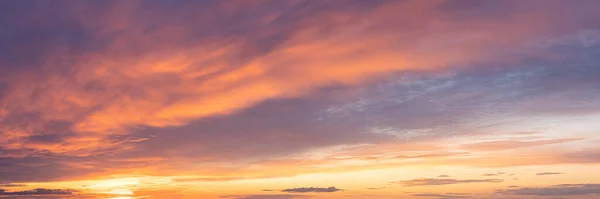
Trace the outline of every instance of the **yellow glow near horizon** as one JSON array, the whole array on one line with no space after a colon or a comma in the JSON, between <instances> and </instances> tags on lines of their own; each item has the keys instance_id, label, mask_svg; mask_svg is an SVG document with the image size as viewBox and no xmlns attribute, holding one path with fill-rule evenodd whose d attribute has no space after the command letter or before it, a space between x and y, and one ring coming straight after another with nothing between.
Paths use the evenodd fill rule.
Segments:
<instances>
[{"instance_id":1,"label":"yellow glow near horizon","mask_svg":"<svg viewBox=\"0 0 600 199\"><path fill-rule=\"evenodd\" d=\"M105 180L99 181L91 185L87 186L89 188L105 188L118 187L135 185L139 184L139 179L125 178L123 179L115 179Z\"/></svg>"},{"instance_id":2,"label":"yellow glow near horizon","mask_svg":"<svg viewBox=\"0 0 600 199\"><path fill-rule=\"evenodd\" d=\"M97 193L117 195L133 195L131 188L136 186L140 184L139 179L131 178L125 178L123 179L114 179L98 181L86 187L93 193Z\"/></svg>"},{"instance_id":3,"label":"yellow glow near horizon","mask_svg":"<svg viewBox=\"0 0 600 199\"><path fill-rule=\"evenodd\" d=\"M133 195L133 192L131 190L124 188L115 188L117 189L113 189L109 191L110 194L117 195Z\"/></svg>"}]
</instances>

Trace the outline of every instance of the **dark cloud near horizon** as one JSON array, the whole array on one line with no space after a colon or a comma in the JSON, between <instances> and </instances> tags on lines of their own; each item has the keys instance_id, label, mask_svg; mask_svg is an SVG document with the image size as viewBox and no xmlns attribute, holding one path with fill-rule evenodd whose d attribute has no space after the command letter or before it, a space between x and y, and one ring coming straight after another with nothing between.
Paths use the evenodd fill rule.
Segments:
<instances>
[{"instance_id":1,"label":"dark cloud near horizon","mask_svg":"<svg viewBox=\"0 0 600 199\"><path fill-rule=\"evenodd\" d=\"M561 175L565 173L557 172L543 172L541 173L536 173L537 176L550 175Z\"/></svg>"},{"instance_id":2,"label":"dark cloud near horizon","mask_svg":"<svg viewBox=\"0 0 600 199\"><path fill-rule=\"evenodd\" d=\"M470 196L462 194L454 194L448 193L444 194L426 193L422 193L418 194L413 194L410 196L421 197L433 198L444 199L453 199L468 198L472 198L472 196Z\"/></svg>"},{"instance_id":3,"label":"dark cloud near horizon","mask_svg":"<svg viewBox=\"0 0 600 199\"><path fill-rule=\"evenodd\" d=\"M27 185L21 184L16 184L10 183L8 184L0 184L0 188L3 187L22 187Z\"/></svg>"},{"instance_id":4,"label":"dark cloud near horizon","mask_svg":"<svg viewBox=\"0 0 600 199\"><path fill-rule=\"evenodd\" d=\"M403 181L395 182L394 183L402 185L406 187L423 186L435 186L450 185L457 184L478 183L500 183L504 181L503 179L466 179L462 180L454 179L442 178L444 179L436 178L418 178L420 179L415 179Z\"/></svg>"},{"instance_id":5,"label":"dark cloud near horizon","mask_svg":"<svg viewBox=\"0 0 600 199\"><path fill-rule=\"evenodd\" d=\"M367 188L365 189L372 190L379 190L388 188L390 187L369 187L371 188Z\"/></svg>"},{"instance_id":6,"label":"dark cloud near horizon","mask_svg":"<svg viewBox=\"0 0 600 199\"><path fill-rule=\"evenodd\" d=\"M342 189L339 189L335 187L320 188L318 187L302 187L300 188L293 188L285 189L281 190L281 192L296 193L328 193L342 191Z\"/></svg>"},{"instance_id":7,"label":"dark cloud near horizon","mask_svg":"<svg viewBox=\"0 0 600 199\"><path fill-rule=\"evenodd\" d=\"M506 195L534 196L571 196L594 195L600 195L600 184L562 184L546 187L529 187L517 188L513 189L501 190L496 193Z\"/></svg>"},{"instance_id":8,"label":"dark cloud near horizon","mask_svg":"<svg viewBox=\"0 0 600 199\"><path fill-rule=\"evenodd\" d=\"M481 176L497 176L500 174L495 174L491 173L493 174L484 174Z\"/></svg>"},{"instance_id":9,"label":"dark cloud near horizon","mask_svg":"<svg viewBox=\"0 0 600 199\"><path fill-rule=\"evenodd\" d=\"M505 172L498 172L496 173L490 173L484 174L481 176L498 176L506 174Z\"/></svg>"},{"instance_id":10,"label":"dark cloud near horizon","mask_svg":"<svg viewBox=\"0 0 600 199\"><path fill-rule=\"evenodd\" d=\"M287 194L283 195L243 195L233 196L235 195L229 196L222 196L219 198L223 198L242 199L287 199L306 198L310 198L310 196L300 195Z\"/></svg>"},{"instance_id":11,"label":"dark cloud near horizon","mask_svg":"<svg viewBox=\"0 0 600 199\"><path fill-rule=\"evenodd\" d=\"M13 196L11 195L24 196L47 195L71 195L75 192L77 192L78 191L67 189L53 189L37 188L37 189L21 191L16 191L10 192L12 191L6 191L2 189L0 189L0 195L6 195Z\"/></svg>"}]
</instances>

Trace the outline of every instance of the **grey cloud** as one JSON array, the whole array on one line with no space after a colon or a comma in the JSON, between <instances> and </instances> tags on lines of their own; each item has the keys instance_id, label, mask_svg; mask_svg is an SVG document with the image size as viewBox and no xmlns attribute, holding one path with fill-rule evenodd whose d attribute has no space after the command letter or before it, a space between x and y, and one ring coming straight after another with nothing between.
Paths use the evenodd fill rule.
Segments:
<instances>
[{"instance_id":1,"label":"grey cloud","mask_svg":"<svg viewBox=\"0 0 600 199\"><path fill-rule=\"evenodd\" d=\"M387 187L369 187L371 188L367 188L365 189L372 190L379 190L389 188Z\"/></svg>"},{"instance_id":2,"label":"grey cloud","mask_svg":"<svg viewBox=\"0 0 600 199\"><path fill-rule=\"evenodd\" d=\"M484 174L481 176L498 176L506 174L507 173L502 172L499 172L495 173L490 173Z\"/></svg>"},{"instance_id":3,"label":"grey cloud","mask_svg":"<svg viewBox=\"0 0 600 199\"><path fill-rule=\"evenodd\" d=\"M32 195L72 195L75 190L65 189L51 189L37 188L37 189L21 191L18 191L10 192L0 189L0 195L21 195L25 196Z\"/></svg>"},{"instance_id":4,"label":"grey cloud","mask_svg":"<svg viewBox=\"0 0 600 199\"><path fill-rule=\"evenodd\" d=\"M420 194L412 194L411 196L421 197L425 197L445 199L452 199L467 198L471 198L470 196L453 194L442 194L426 193L422 193Z\"/></svg>"},{"instance_id":5,"label":"grey cloud","mask_svg":"<svg viewBox=\"0 0 600 199\"><path fill-rule=\"evenodd\" d=\"M558 172L543 172L541 173L540 173L535 174L539 176L544 175L560 175L564 173Z\"/></svg>"},{"instance_id":6,"label":"grey cloud","mask_svg":"<svg viewBox=\"0 0 600 199\"><path fill-rule=\"evenodd\" d=\"M600 75L597 65L600 49L591 49L579 48L571 53L585 53L575 56L567 62L574 67L566 67L562 64L539 60L534 60L522 64L529 66L501 66L496 63L491 64L499 67L477 67L458 70L453 76L437 77L433 75L425 75L417 73L402 73L384 83L378 83L367 89L366 93L345 104L335 106L329 109L328 116L332 118L353 116L360 117L366 121L371 121L372 126L386 126L390 128L390 132L401 134L408 134L411 130L434 129L423 133L421 137L440 135L452 136L454 132L447 130L460 125L470 118L485 119L490 116L517 113L524 116L534 116L554 114L563 115L593 113L599 111L597 101L589 100L599 98L597 85L600 79L591 77ZM553 99L552 103L547 102L548 97ZM544 144L542 143L521 143L525 144ZM558 48L547 51L560 51ZM576 84L579 89L572 89Z\"/></svg>"},{"instance_id":7,"label":"grey cloud","mask_svg":"<svg viewBox=\"0 0 600 199\"><path fill-rule=\"evenodd\" d=\"M502 190L498 191L499 194L508 195L513 195L536 196L568 196L591 195L595 195L600 194L600 184L560 184L562 185L557 185L546 187L528 187L513 189Z\"/></svg>"},{"instance_id":8,"label":"grey cloud","mask_svg":"<svg viewBox=\"0 0 600 199\"><path fill-rule=\"evenodd\" d=\"M476 183L499 183L504 181L501 179L469 179L463 180L451 179L427 178L418 178L420 179L416 179L404 181L395 182L398 184L400 184L407 187L416 186L435 186L448 185L455 184Z\"/></svg>"},{"instance_id":9,"label":"grey cloud","mask_svg":"<svg viewBox=\"0 0 600 199\"><path fill-rule=\"evenodd\" d=\"M0 187L22 187L27 185L21 184L17 184L10 183L6 184L0 184Z\"/></svg>"},{"instance_id":10,"label":"grey cloud","mask_svg":"<svg viewBox=\"0 0 600 199\"><path fill-rule=\"evenodd\" d=\"M379 143L395 139L390 135L374 135L366 131L365 123L351 118L335 121L319 121L318 111L323 109L333 102L327 100L327 93L314 93L313 97L301 99L293 99L271 100L257 105L253 107L225 117L215 117L199 120L185 126L161 128L147 128L140 131L139 135L155 135L157 139L151 139L136 146L145 150L138 152L134 152L122 155L137 157L150 155L196 157L209 156L230 161L235 160L243 160L270 157L301 152L309 149L346 144ZM332 93L338 93L335 91L328 91ZM168 151L162 150L169 147Z\"/></svg>"},{"instance_id":11,"label":"grey cloud","mask_svg":"<svg viewBox=\"0 0 600 199\"><path fill-rule=\"evenodd\" d=\"M304 198L308 198L311 196L298 195L286 194L284 195L243 195L233 196L235 195L229 196L222 196L221 198L241 199L291 199Z\"/></svg>"},{"instance_id":12,"label":"grey cloud","mask_svg":"<svg viewBox=\"0 0 600 199\"><path fill-rule=\"evenodd\" d=\"M560 158L563 162L580 163L596 163L600 162L600 148L586 148L578 151L570 152L565 153L560 156Z\"/></svg>"},{"instance_id":13,"label":"grey cloud","mask_svg":"<svg viewBox=\"0 0 600 199\"><path fill-rule=\"evenodd\" d=\"M303 187L301 188L293 188L281 190L282 192L297 193L307 193L311 192L318 193L322 193L337 192L342 190L335 187L322 188L316 187Z\"/></svg>"},{"instance_id":14,"label":"grey cloud","mask_svg":"<svg viewBox=\"0 0 600 199\"><path fill-rule=\"evenodd\" d=\"M86 169L76 169L60 163L56 158L44 153L35 153L34 155L30 155L26 157L8 157L4 158L0 157L0 167L4 168L0 172L0 183L23 182L29 182L43 180L54 180L67 177L73 177L90 172Z\"/></svg>"}]
</instances>

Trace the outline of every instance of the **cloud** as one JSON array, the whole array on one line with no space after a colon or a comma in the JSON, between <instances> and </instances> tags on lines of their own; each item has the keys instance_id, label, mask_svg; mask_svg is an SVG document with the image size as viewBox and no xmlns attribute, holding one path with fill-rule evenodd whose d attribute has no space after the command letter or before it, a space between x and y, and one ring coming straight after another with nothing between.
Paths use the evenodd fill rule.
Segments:
<instances>
[{"instance_id":1,"label":"cloud","mask_svg":"<svg viewBox=\"0 0 600 199\"><path fill-rule=\"evenodd\" d=\"M435 186L450 185L455 184L476 183L499 183L504 181L501 179L469 179L465 180L449 179L443 178L445 179L433 178L418 178L420 179L415 179L411 180L395 182L396 183L400 184L407 187L418 186Z\"/></svg>"},{"instance_id":2,"label":"cloud","mask_svg":"<svg viewBox=\"0 0 600 199\"><path fill-rule=\"evenodd\" d=\"M388 188L390 187L369 187L371 188L367 188L365 189L372 190L379 190Z\"/></svg>"},{"instance_id":3,"label":"cloud","mask_svg":"<svg viewBox=\"0 0 600 199\"><path fill-rule=\"evenodd\" d=\"M437 198L442 199L452 199L467 198L471 198L471 196L459 194L442 194L426 193L422 193L420 194L413 194L410 196L421 197Z\"/></svg>"},{"instance_id":4,"label":"cloud","mask_svg":"<svg viewBox=\"0 0 600 199\"><path fill-rule=\"evenodd\" d=\"M224 198L243 199L289 199L304 198L308 198L311 196L298 195L294 195L288 194L290 195L285 194L287 195L248 195L230 196L223 196L220 198Z\"/></svg>"},{"instance_id":5,"label":"cloud","mask_svg":"<svg viewBox=\"0 0 600 199\"><path fill-rule=\"evenodd\" d=\"M600 184L560 184L562 185L557 185L546 187L527 187L515 189L511 189L498 191L498 193L506 195L515 195L538 196L568 196L591 195L595 195L600 194Z\"/></svg>"},{"instance_id":6,"label":"cloud","mask_svg":"<svg viewBox=\"0 0 600 199\"><path fill-rule=\"evenodd\" d=\"M451 176L448 175L439 175L438 178L447 178Z\"/></svg>"},{"instance_id":7,"label":"cloud","mask_svg":"<svg viewBox=\"0 0 600 199\"><path fill-rule=\"evenodd\" d=\"M311 192L318 193L326 193L342 191L341 189L337 189L336 187L320 188L318 187L303 187L301 188L292 188L281 190L282 192L295 193L307 193Z\"/></svg>"},{"instance_id":8,"label":"cloud","mask_svg":"<svg viewBox=\"0 0 600 199\"><path fill-rule=\"evenodd\" d=\"M20 195L24 196L35 195L72 195L74 191L75 190L63 189L51 189L37 188L37 189L21 191L8 192L4 190L0 189L0 195Z\"/></svg>"},{"instance_id":9,"label":"cloud","mask_svg":"<svg viewBox=\"0 0 600 199\"><path fill-rule=\"evenodd\" d=\"M504 172L498 172L496 173L490 173L484 174L481 176L497 176L507 174Z\"/></svg>"},{"instance_id":10,"label":"cloud","mask_svg":"<svg viewBox=\"0 0 600 199\"><path fill-rule=\"evenodd\" d=\"M535 174L539 176L544 175L560 175L564 173L556 172L543 172L541 173L540 173Z\"/></svg>"},{"instance_id":11,"label":"cloud","mask_svg":"<svg viewBox=\"0 0 600 199\"><path fill-rule=\"evenodd\" d=\"M470 144L466 144L461 147L469 150L480 151L486 151L505 150L525 147L529 147L545 145L556 144L582 140L581 138L565 138L561 139L546 140L526 141L506 140L496 141L482 142Z\"/></svg>"},{"instance_id":12,"label":"cloud","mask_svg":"<svg viewBox=\"0 0 600 199\"><path fill-rule=\"evenodd\" d=\"M0 187L22 187L27 185L21 184L16 184L11 183L7 184L0 184Z\"/></svg>"},{"instance_id":13,"label":"cloud","mask_svg":"<svg viewBox=\"0 0 600 199\"><path fill-rule=\"evenodd\" d=\"M119 173L164 174L186 173L247 176L237 173L250 164L290 168L247 172L252 177L270 175L291 175L315 168L295 166L329 163L321 159L299 160L296 155L323 148L345 145L382 144L399 140L431 140L480 130L472 129L458 131L467 120L495 118L491 113L515 110L524 115L547 113L575 114L597 112L594 96L598 73L592 41L581 47L572 39L539 48L522 47L540 40L576 34L583 29L595 28L599 13L584 8L597 7L597 2L576 4L554 1L546 3L494 3L490 6L475 6L452 2L391 1L305 2L269 2L227 3L219 1L187 2L121 1L47 3L40 1L24 2L3 2L0 8L0 26L9 27L0 37L0 89L0 163L3 167L0 181L11 182L43 181ZM545 161L518 161L523 164L574 162L598 162L597 153L566 153L564 158L533 157ZM417 159L450 158L457 154L441 151L428 155L397 155L396 159ZM544 145L539 140L514 143L486 143L500 149L510 146ZM557 52L565 59L558 64L545 58ZM211 181L243 179L216 176L197 180Z\"/></svg>"},{"instance_id":14,"label":"cloud","mask_svg":"<svg viewBox=\"0 0 600 199\"><path fill-rule=\"evenodd\" d=\"M11 3L2 7L13 12L4 12L7 18L19 20L2 21L12 27L1 39L8 44L2 48L3 74L2 78L3 86L3 120L29 114L37 115L37 121L21 127L16 121L2 127L12 135L5 142L12 142L14 148L24 148L22 133L33 134L30 129L54 120L72 122L68 129L76 135L68 138L49 136L42 139L60 142L61 147L44 147L48 151L65 153L93 148L103 152L110 134L126 134L131 128L180 126L204 118L227 115L249 108L267 100L303 96L317 89L334 84L353 86L396 71L421 70L435 70L477 61L496 54L499 49L515 49L533 37L552 36L562 32L547 31L552 27L568 26L578 19L556 18L557 13L569 13L578 8L557 3L542 4L526 3L521 6L535 9L540 12L528 12L508 6L505 12L514 14L493 26L488 23L489 18L465 18L461 13L471 11L459 9L441 9L439 3L381 1L375 2L360 1L298 4L294 2L272 3L255 2L249 3L202 2L172 3L106 1L102 3L85 2L53 4L55 10L45 9L45 2ZM413 10L417 7L425 11L421 13L396 12L400 10ZM522 16L517 13L530 13L539 17ZM419 19L395 22L396 18ZM178 14L170 15L175 7ZM513 29L522 30L517 32L506 32ZM540 26L528 26L534 22ZM209 12L216 15L202 15Z\"/></svg>"}]
</instances>

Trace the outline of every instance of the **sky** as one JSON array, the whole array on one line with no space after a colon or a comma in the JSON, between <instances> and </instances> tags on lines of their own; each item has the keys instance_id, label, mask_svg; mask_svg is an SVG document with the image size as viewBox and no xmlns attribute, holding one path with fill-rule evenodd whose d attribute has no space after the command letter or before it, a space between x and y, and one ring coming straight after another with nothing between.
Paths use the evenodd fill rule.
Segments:
<instances>
[{"instance_id":1,"label":"sky","mask_svg":"<svg viewBox=\"0 0 600 199\"><path fill-rule=\"evenodd\" d=\"M0 199L134 199L138 198L177 199L520 199L591 199L600 197L600 50L600 0L506 0L500 1L466 0L162 0L6 0L0 2Z\"/></svg>"}]
</instances>

